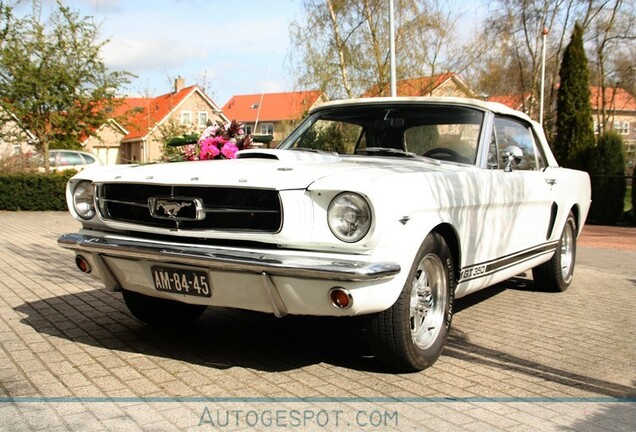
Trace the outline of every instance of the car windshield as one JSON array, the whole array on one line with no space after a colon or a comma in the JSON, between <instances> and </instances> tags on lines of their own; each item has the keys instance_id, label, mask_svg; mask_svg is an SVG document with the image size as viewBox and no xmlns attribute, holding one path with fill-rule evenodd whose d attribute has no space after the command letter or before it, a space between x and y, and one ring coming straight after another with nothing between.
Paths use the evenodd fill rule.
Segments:
<instances>
[{"instance_id":1,"label":"car windshield","mask_svg":"<svg viewBox=\"0 0 636 432\"><path fill-rule=\"evenodd\" d=\"M422 105L405 104L401 105L337 106L317 111L302 123L278 148L285 149L337 153L341 155L397 156L406 157L425 156L440 160L469 164L475 163L480 132L484 114L479 110L458 106Z\"/></svg>"}]
</instances>

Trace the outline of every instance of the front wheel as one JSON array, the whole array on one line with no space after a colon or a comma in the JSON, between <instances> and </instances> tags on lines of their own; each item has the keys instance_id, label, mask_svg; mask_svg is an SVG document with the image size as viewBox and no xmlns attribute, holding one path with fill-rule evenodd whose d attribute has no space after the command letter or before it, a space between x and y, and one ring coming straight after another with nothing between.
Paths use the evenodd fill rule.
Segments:
<instances>
[{"instance_id":1,"label":"front wheel","mask_svg":"<svg viewBox=\"0 0 636 432\"><path fill-rule=\"evenodd\" d=\"M141 321L152 326L161 327L186 325L198 319L206 309L206 305L195 305L144 295L133 291L123 290L122 292L124 301L132 315Z\"/></svg>"},{"instance_id":2,"label":"front wheel","mask_svg":"<svg viewBox=\"0 0 636 432\"><path fill-rule=\"evenodd\" d=\"M420 371L432 365L439 357L445 345L450 329L453 307L455 283L454 267L450 251L443 237L436 233L430 233L424 241L417 254L402 292L392 307L371 317L369 328L371 347L378 361L395 370L405 372Z\"/></svg>"},{"instance_id":3,"label":"front wheel","mask_svg":"<svg viewBox=\"0 0 636 432\"><path fill-rule=\"evenodd\" d=\"M574 215L570 213L567 219L564 227L556 250L552 258L547 262L538 266L533 269L533 279L536 287L544 291L561 292L566 290L569 286L573 278L574 269L576 254L576 221Z\"/></svg>"}]
</instances>

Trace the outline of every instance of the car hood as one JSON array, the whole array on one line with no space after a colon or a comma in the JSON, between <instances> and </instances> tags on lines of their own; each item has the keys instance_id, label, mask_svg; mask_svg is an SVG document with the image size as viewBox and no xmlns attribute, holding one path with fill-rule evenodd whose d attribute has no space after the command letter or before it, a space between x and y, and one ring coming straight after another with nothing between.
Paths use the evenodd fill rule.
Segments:
<instances>
[{"instance_id":1,"label":"car hood","mask_svg":"<svg viewBox=\"0 0 636 432\"><path fill-rule=\"evenodd\" d=\"M451 164L438 164L427 160L396 157L341 157L335 154L325 154L302 151L268 149L266 150L243 150L237 159L153 164L145 165L124 165L104 167L91 167L77 176L99 183L146 183L180 185L212 185L224 187L256 187L280 190L299 189L306 189L316 182L342 186L346 184L350 187L352 183L367 184L385 176L401 173L456 171L458 167Z\"/></svg>"}]
</instances>

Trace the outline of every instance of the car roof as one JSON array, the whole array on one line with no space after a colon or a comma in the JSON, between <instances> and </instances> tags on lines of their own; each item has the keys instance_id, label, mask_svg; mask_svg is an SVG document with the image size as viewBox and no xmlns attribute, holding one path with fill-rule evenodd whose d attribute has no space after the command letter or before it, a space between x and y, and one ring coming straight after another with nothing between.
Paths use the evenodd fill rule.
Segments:
<instances>
[{"instance_id":1,"label":"car roof","mask_svg":"<svg viewBox=\"0 0 636 432\"><path fill-rule=\"evenodd\" d=\"M471 107L489 111L499 114L517 117L527 121L532 121L525 113L512 109L500 103L494 102L489 102L477 99L456 97L376 97L372 98L364 98L337 100L323 103L312 108L309 112L310 113L334 107L349 106L381 105L402 104L406 105L411 104L449 105L458 106Z\"/></svg>"},{"instance_id":2,"label":"car roof","mask_svg":"<svg viewBox=\"0 0 636 432\"><path fill-rule=\"evenodd\" d=\"M49 153L63 153L61 152L68 153L74 153L91 156L91 157L95 158L96 156L95 154L88 152L79 150L65 149L51 149L50 148Z\"/></svg>"}]
</instances>

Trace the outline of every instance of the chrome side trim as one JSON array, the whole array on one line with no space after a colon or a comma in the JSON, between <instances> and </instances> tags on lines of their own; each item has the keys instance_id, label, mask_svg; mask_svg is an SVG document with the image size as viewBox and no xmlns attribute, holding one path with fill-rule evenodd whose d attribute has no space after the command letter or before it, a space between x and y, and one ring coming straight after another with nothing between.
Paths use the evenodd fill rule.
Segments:
<instances>
[{"instance_id":1,"label":"chrome side trim","mask_svg":"<svg viewBox=\"0 0 636 432\"><path fill-rule=\"evenodd\" d=\"M137 239L102 235L92 235L80 233L63 234L58 240L58 244L62 247L76 251L113 257L197 266L220 270L255 273L260 274L264 272L270 275L345 281L371 281L389 278L401 272L400 265L394 262L372 262L324 257L311 257L289 254L285 256L264 251L249 251L237 249L177 244L169 244Z\"/></svg>"}]
</instances>

